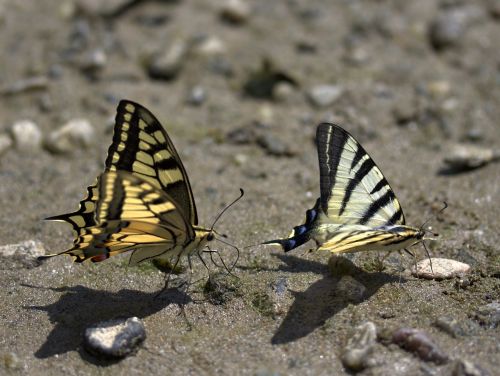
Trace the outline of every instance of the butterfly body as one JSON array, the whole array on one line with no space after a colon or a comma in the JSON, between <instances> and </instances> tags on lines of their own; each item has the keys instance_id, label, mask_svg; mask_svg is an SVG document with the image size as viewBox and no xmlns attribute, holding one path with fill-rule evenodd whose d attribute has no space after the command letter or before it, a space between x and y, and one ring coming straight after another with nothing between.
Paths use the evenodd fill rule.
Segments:
<instances>
[{"instance_id":1,"label":"butterfly body","mask_svg":"<svg viewBox=\"0 0 500 376\"><path fill-rule=\"evenodd\" d=\"M195 204L188 178L183 165L169 137L157 119L145 108L134 102L123 100L118 106L112 143L109 149L105 164L105 170L87 190L87 196L81 201L78 211L48 218L47 219L71 223L76 234L73 247L61 253L45 256L49 257L62 254L71 255L76 263L88 260L99 262L119 253L132 251L129 264L133 265L146 260L158 258L168 261L193 254L201 249L215 237L215 230L199 226Z\"/></svg>"},{"instance_id":2,"label":"butterfly body","mask_svg":"<svg viewBox=\"0 0 500 376\"><path fill-rule=\"evenodd\" d=\"M321 123L317 129L316 140L320 170L320 196L313 208L307 210L305 223L294 228L288 238L268 241L262 244L278 244L287 252L311 240L315 241L319 250L327 250L333 253L358 252L371 250L380 251L391 251L403 249L420 242L424 239L425 231L405 224L405 218L399 202L381 171L362 147L349 133L340 127L329 123Z\"/></svg>"}]
</instances>

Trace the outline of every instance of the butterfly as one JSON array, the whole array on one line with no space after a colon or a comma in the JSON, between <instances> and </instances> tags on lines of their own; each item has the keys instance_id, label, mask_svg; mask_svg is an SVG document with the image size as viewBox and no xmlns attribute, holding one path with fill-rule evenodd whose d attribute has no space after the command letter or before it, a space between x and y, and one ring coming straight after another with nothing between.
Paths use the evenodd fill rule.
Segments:
<instances>
[{"instance_id":1,"label":"butterfly","mask_svg":"<svg viewBox=\"0 0 500 376\"><path fill-rule=\"evenodd\" d=\"M320 179L320 195L313 208L306 211L305 223L294 228L288 238L268 241L262 244L279 244L286 253L312 239L316 242L318 250L326 250L335 253L357 252L370 250L383 251L392 251L405 249L417 243L423 242L426 232L423 228L426 223L419 228L405 225L405 217L399 202L385 177L372 159L355 138L342 128L330 123L322 123L317 127L316 140L319 161Z\"/></svg>"},{"instance_id":2,"label":"butterfly","mask_svg":"<svg viewBox=\"0 0 500 376\"><path fill-rule=\"evenodd\" d=\"M105 170L87 190L87 196L81 201L78 211L46 218L49 220L67 222L71 224L76 235L73 247L63 252L41 257L46 258L64 254L70 255L76 263L87 261L100 262L120 253L132 251L129 264L133 265L147 260L158 259L169 262L174 258L178 262L182 256L188 256L201 250L219 234L213 228L225 209L218 215L211 228L199 227L195 202L187 174L178 154L168 135L159 122L148 109L138 104L124 99L118 105L113 137L105 163ZM241 195L235 202L244 195L241 189Z\"/></svg>"}]
</instances>

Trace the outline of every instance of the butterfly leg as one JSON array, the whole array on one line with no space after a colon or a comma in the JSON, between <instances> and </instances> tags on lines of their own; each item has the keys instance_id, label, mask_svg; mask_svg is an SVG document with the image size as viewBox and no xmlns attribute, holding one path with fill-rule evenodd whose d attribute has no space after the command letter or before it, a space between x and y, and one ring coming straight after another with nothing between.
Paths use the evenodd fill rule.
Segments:
<instances>
[{"instance_id":1,"label":"butterfly leg","mask_svg":"<svg viewBox=\"0 0 500 376\"><path fill-rule=\"evenodd\" d=\"M431 273L434 274L432 264L432 262L429 250L428 249L425 242L423 240L422 243L424 247L426 254L429 260L430 265Z\"/></svg>"},{"instance_id":2,"label":"butterfly leg","mask_svg":"<svg viewBox=\"0 0 500 376\"><path fill-rule=\"evenodd\" d=\"M164 291L168 290L168 287L172 273L175 271L180 261L180 257L177 257L177 258L173 266L169 272L167 273L166 274L164 286L154 297L155 299L159 297Z\"/></svg>"},{"instance_id":3,"label":"butterfly leg","mask_svg":"<svg viewBox=\"0 0 500 376\"><path fill-rule=\"evenodd\" d=\"M413 257L414 261L414 262L415 272L417 268L417 262L416 255L410 251L406 248L404 248L404 251L408 254Z\"/></svg>"}]
</instances>

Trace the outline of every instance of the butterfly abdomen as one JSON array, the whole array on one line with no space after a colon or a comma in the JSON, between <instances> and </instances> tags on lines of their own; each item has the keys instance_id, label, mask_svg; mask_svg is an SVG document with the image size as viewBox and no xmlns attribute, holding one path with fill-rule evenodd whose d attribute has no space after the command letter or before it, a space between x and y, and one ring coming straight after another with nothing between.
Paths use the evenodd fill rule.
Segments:
<instances>
[{"instance_id":1,"label":"butterfly abdomen","mask_svg":"<svg viewBox=\"0 0 500 376\"><path fill-rule=\"evenodd\" d=\"M279 244L283 249L286 252L298 247L311 239L311 233L315 226L316 219L318 218L320 201L318 199L314 207L306 211L306 216L305 223L301 225L294 227L290 235L287 239L277 239L268 241L261 244Z\"/></svg>"}]
</instances>

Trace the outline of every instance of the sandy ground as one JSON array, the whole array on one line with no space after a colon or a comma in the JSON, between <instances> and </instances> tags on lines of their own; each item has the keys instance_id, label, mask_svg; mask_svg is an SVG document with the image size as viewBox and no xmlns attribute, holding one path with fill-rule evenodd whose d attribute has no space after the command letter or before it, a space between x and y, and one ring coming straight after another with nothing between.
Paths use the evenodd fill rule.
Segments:
<instances>
[{"instance_id":1,"label":"sandy ground","mask_svg":"<svg viewBox=\"0 0 500 376\"><path fill-rule=\"evenodd\" d=\"M145 105L161 120L174 142L189 174L202 224L209 225L217 213L244 188L247 195L225 215L216 228L242 249L235 276L220 276L222 290L218 300L203 292L208 273L195 261L193 283L187 293L173 289L154 299L163 282L163 274L149 264L128 268L126 255L98 264L75 265L62 256L35 267L3 257L0 270L0 374L134 375L159 374L339 375L348 373L339 359L357 324L374 321L380 335L363 375L455 375L461 359L471 361L486 374L494 375L500 365L498 310L484 320L477 313L486 305L499 300L499 269L500 167L494 163L462 174L447 170L442 162L453 144L461 143L496 149L500 144L500 50L498 46L500 8L495 1L418 1L247 1L251 12L237 25L221 18L222 2L184 1L60 1L0 1L0 133L8 133L14 123L27 118L36 122L45 137L70 119L85 118L95 127L96 136L90 146L61 155L42 149L13 147L0 156L0 244L12 244L31 239L42 241L49 253L68 248L72 240L69 226L41 221L44 217L74 210L86 187L101 170L111 138L112 120L118 100L125 97ZM445 200L450 206L431 226L442 236L430 246L433 255L470 263L473 272L464 278L436 281L418 279L398 270L400 263L408 269L414 261L408 257L390 256L382 272L375 269L377 255L368 253L353 257L360 270L354 277L365 290L363 295L339 287L340 277L327 268L329 254L309 253L307 245L286 255L268 247L243 247L288 234L319 195L317 159L313 138L317 122L332 119L355 135L381 168L400 199L409 224L417 226L436 214ZM144 345L136 354L121 361L99 360L81 348L83 329L102 320L131 316L143 318L148 334ZM427 362L391 343L389 332L405 327L423 330L450 359L445 365ZM189 51L179 59L172 78L164 81L147 76L149 58L177 44ZM310 89L324 83L342 89L338 98L324 107L312 104L307 95ZM436 326L437 319L454 317L465 329L456 337ZM46 79L42 87L11 93L12 84L34 76ZM197 106L185 101L194 86L202 86L207 98ZM428 36L436 19L450 29L445 36ZM228 262L234 259L234 252L220 244L216 246ZM96 50L105 55L106 62L88 60ZM207 40L220 40L224 48L206 48ZM258 99L248 82L262 89ZM414 248L419 258L426 257L421 246ZM184 315L177 304L184 304Z\"/></svg>"}]
</instances>

